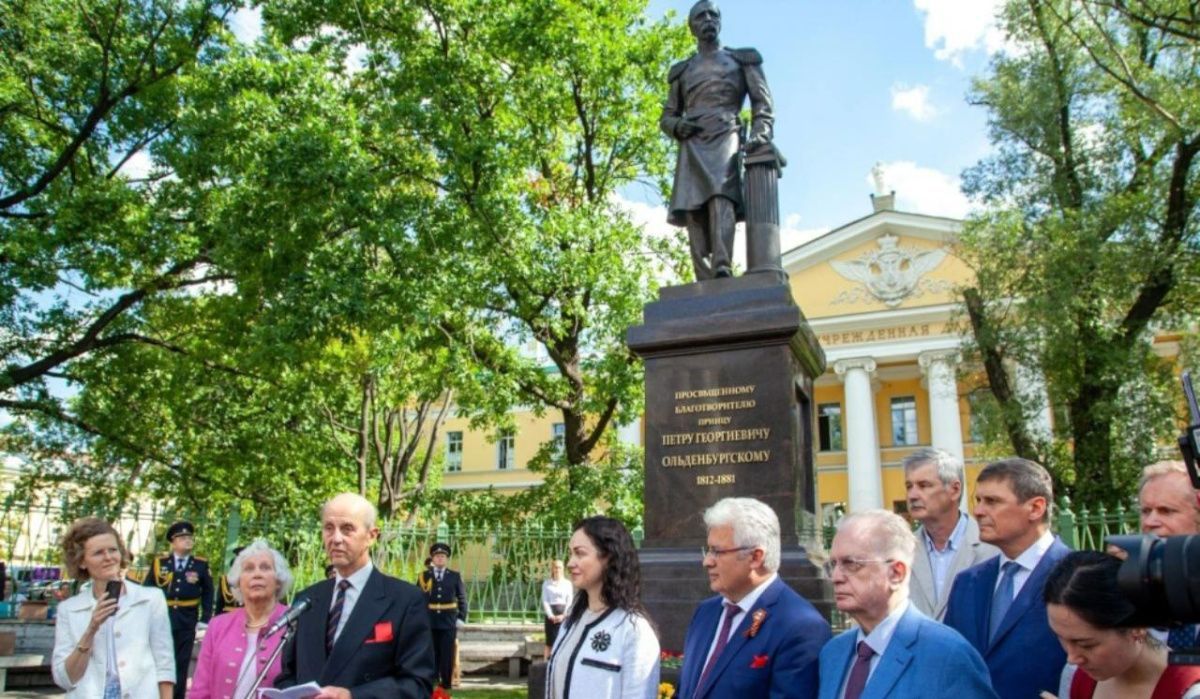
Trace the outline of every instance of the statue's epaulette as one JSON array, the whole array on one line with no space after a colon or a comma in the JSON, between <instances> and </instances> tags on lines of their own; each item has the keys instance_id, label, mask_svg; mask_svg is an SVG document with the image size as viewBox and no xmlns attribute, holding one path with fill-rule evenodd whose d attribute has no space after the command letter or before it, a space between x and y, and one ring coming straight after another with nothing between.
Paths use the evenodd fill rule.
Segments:
<instances>
[{"instance_id":1,"label":"statue's epaulette","mask_svg":"<svg viewBox=\"0 0 1200 699\"><path fill-rule=\"evenodd\" d=\"M668 73L668 82L674 82L682 73L695 55L694 53L692 56L671 66Z\"/></svg>"},{"instance_id":2,"label":"statue's epaulette","mask_svg":"<svg viewBox=\"0 0 1200 699\"><path fill-rule=\"evenodd\" d=\"M738 63L742 65L759 65L763 63L763 58L759 51L753 48L726 48L729 52Z\"/></svg>"},{"instance_id":3,"label":"statue's epaulette","mask_svg":"<svg viewBox=\"0 0 1200 699\"><path fill-rule=\"evenodd\" d=\"M203 562L207 563L207 559L205 557L197 556L193 556L193 559L199 562Z\"/></svg>"}]
</instances>

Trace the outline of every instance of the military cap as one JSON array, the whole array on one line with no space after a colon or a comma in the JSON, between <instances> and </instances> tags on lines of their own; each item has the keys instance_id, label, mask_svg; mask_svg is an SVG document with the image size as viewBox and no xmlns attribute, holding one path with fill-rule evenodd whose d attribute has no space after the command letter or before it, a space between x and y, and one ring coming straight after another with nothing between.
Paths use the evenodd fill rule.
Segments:
<instances>
[{"instance_id":1,"label":"military cap","mask_svg":"<svg viewBox=\"0 0 1200 699\"><path fill-rule=\"evenodd\" d=\"M187 521L178 521L170 525L167 531L166 537L168 541L172 541L176 536L185 535L191 536L194 535L194 528L193 524Z\"/></svg>"},{"instance_id":2,"label":"military cap","mask_svg":"<svg viewBox=\"0 0 1200 699\"><path fill-rule=\"evenodd\" d=\"M430 556L433 556L439 553L443 553L449 557L451 554L451 548L448 544L441 542L437 542L432 545L430 549Z\"/></svg>"}]
</instances>

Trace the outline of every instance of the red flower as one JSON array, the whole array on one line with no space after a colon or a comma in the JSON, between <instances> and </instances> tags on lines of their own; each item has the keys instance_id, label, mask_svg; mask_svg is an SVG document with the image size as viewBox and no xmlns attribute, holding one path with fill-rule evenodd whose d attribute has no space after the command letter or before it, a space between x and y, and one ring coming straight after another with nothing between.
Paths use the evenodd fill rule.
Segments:
<instances>
[{"instance_id":1,"label":"red flower","mask_svg":"<svg viewBox=\"0 0 1200 699\"><path fill-rule=\"evenodd\" d=\"M436 686L431 696L431 699L451 699L451 696L449 692L440 686Z\"/></svg>"},{"instance_id":2,"label":"red flower","mask_svg":"<svg viewBox=\"0 0 1200 699\"><path fill-rule=\"evenodd\" d=\"M753 669L757 669L765 667L768 664L769 656L764 654L765 655L754 655L750 667Z\"/></svg>"}]
</instances>

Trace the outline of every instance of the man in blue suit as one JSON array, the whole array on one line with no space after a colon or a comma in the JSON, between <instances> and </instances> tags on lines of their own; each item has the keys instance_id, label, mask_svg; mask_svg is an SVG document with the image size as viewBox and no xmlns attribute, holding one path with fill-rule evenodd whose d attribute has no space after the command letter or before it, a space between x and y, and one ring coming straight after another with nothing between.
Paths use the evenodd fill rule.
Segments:
<instances>
[{"instance_id":1,"label":"man in blue suit","mask_svg":"<svg viewBox=\"0 0 1200 699\"><path fill-rule=\"evenodd\" d=\"M1069 553L1069 549L1048 530L1053 495L1051 478L1044 468L1029 460L1014 458L991 463L980 472L976 482L974 514L980 528L980 539L999 548L1002 554L963 571L955 580L943 622L961 633L982 655L991 673L993 687L1002 699L1030 699L1044 690L1055 694L1067 655L1049 626L1042 594L1045 579L1055 564Z\"/></svg>"},{"instance_id":2,"label":"man in blue suit","mask_svg":"<svg viewBox=\"0 0 1200 699\"><path fill-rule=\"evenodd\" d=\"M777 576L780 559L780 527L778 517L766 503L750 498L725 498L706 510L704 518L708 532L703 561L712 589L718 596L702 602L687 629L678 695L679 699L815 699L818 690L817 659L821 648L831 636L830 627L813 606L798 595Z\"/></svg>"},{"instance_id":3,"label":"man in blue suit","mask_svg":"<svg viewBox=\"0 0 1200 699\"><path fill-rule=\"evenodd\" d=\"M856 622L859 628L846 631L826 645L820 653L820 699L873 699L936 696L978 699L995 699L987 668L978 652L959 633L926 617L908 598L916 540L905 519L885 510L867 510L843 519L835 536L827 569L833 582L837 607Z\"/></svg>"}]
</instances>

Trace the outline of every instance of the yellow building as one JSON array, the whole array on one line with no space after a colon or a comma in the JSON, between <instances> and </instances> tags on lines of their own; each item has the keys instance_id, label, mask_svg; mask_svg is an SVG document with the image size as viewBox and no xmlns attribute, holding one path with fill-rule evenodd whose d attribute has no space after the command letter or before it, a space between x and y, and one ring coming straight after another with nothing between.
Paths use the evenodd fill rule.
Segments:
<instances>
[{"instance_id":1,"label":"yellow building","mask_svg":"<svg viewBox=\"0 0 1200 699\"><path fill-rule=\"evenodd\" d=\"M971 277L970 269L953 253L961 221L893 210L893 195L873 197L874 212L787 252L782 258L795 297L826 353L828 369L814 384L814 403L818 501L827 516L836 508L855 510L872 507L906 510L901 460L919 446L937 446L963 457L968 466L968 491L981 464L975 463L969 385L959 381L962 338L958 331L956 288ZM517 430L499 443L490 434L470 430L463 419L450 419L446 426L446 470L443 487L454 489L484 488L519 489L536 484L540 478L523 467L545 441L555 438L562 426L553 410L539 418L526 411L516 413ZM1020 374L1020 384L1038 391L1037 373L1014 367ZM640 425L624 428L623 438L640 445ZM1050 430L1049 409L1043 411L1034 429Z\"/></svg>"}]
</instances>

